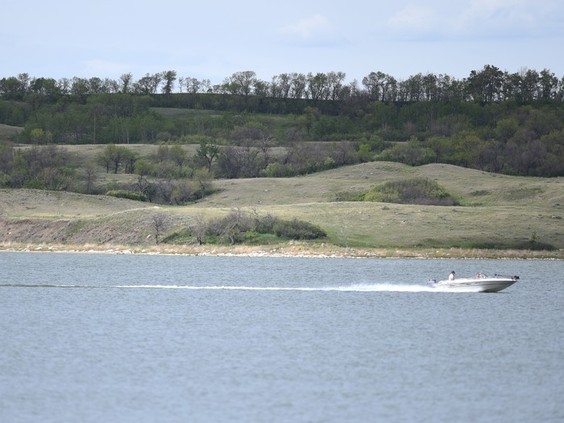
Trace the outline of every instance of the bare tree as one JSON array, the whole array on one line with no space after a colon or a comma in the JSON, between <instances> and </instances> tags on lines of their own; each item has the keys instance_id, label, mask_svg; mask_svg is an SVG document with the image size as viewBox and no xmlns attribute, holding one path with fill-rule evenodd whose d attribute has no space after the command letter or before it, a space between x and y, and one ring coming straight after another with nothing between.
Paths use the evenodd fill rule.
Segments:
<instances>
[{"instance_id":1,"label":"bare tree","mask_svg":"<svg viewBox=\"0 0 564 423\"><path fill-rule=\"evenodd\" d=\"M202 216L198 215L199 216L195 216L194 221L192 225L190 225L190 229L192 233L196 239L196 242L200 245L204 244L204 238L208 229L208 224Z\"/></svg>"},{"instance_id":2,"label":"bare tree","mask_svg":"<svg viewBox=\"0 0 564 423\"><path fill-rule=\"evenodd\" d=\"M152 220L154 232L155 240L156 244L158 245L160 241L160 237L163 232L165 231L167 223L167 216L161 213L152 216Z\"/></svg>"},{"instance_id":3,"label":"bare tree","mask_svg":"<svg viewBox=\"0 0 564 423\"><path fill-rule=\"evenodd\" d=\"M94 186L96 179L97 172L96 171L96 163L92 160L85 164L84 171L85 180L86 186L86 192L87 194L91 194L94 190Z\"/></svg>"}]
</instances>

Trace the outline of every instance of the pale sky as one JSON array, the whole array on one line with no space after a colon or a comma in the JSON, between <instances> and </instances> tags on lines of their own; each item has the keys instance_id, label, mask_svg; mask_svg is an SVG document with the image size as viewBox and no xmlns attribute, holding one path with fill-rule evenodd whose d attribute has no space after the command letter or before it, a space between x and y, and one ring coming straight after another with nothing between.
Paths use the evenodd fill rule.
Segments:
<instances>
[{"instance_id":1,"label":"pale sky","mask_svg":"<svg viewBox=\"0 0 564 423\"><path fill-rule=\"evenodd\" d=\"M1 21L0 30L1 59L0 78L26 73L36 77L62 78L83 77L117 78L124 73L132 73L135 81L148 73L175 70L178 76L210 80L215 84L238 71L254 71L260 79L267 81L282 73L345 72L348 83L355 79L359 82L372 71L381 71L401 80L418 73L446 74L458 78L467 77L471 70L478 70L488 63L508 72L518 72L524 69L551 70L561 79L564 74L564 1L560 0L316 0L285 0L274 3L267 0L162 0L158 1L84 0L0 0Z\"/></svg>"}]
</instances>

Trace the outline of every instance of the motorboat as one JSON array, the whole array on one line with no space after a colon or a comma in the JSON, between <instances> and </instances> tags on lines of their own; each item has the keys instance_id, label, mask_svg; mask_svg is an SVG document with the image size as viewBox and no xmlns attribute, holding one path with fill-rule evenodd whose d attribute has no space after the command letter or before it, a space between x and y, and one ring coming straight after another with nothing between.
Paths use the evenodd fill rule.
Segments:
<instances>
[{"instance_id":1,"label":"motorboat","mask_svg":"<svg viewBox=\"0 0 564 423\"><path fill-rule=\"evenodd\" d=\"M498 292L514 284L519 280L519 276L507 276L499 275L489 276L483 273L479 273L472 277L462 277L460 278L454 277L454 274L446 280L437 281L433 280L431 285L436 288L447 291L480 292Z\"/></svg>"}]
</instances>

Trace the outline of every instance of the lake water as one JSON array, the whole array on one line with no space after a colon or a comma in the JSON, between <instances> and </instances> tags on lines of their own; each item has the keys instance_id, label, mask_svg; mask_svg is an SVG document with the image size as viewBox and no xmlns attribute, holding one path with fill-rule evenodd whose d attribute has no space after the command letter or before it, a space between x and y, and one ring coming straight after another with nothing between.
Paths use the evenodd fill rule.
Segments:
<instances>
[{"instance_id":1,"label":"lake water","mask_svg":"<svg viewBox=\"0 0 564 423\"><path fill-rule=\"evenodd\" d=\"M410 422L464 421L483 422L564 422L564 261L531 260L442 260L215 257L39 253L0 253L0 422ZM519 274L522 280L498 294L436 292L425 285L430 278L445 278L452 269L459 275L482 273Z\"/></svg>"}]
</instances>

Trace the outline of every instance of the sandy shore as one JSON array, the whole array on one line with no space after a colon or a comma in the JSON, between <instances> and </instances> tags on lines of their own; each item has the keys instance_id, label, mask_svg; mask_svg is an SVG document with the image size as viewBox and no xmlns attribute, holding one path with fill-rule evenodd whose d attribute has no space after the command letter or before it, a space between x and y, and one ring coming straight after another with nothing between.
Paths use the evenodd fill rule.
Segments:
<instances>
[{"instance_id":1,"label":"sandy shore","mask_svg":"<svg viewBox=\"0 0 564 423\"><path fill-rule=\"evenodd\" d=\"M433 258L458 259L564 259L564 251L499 250L481 249L393 249L371 248L348 248L325 244L315 244L296 242L290 242L285 244L253 246L245 245L224 246L216 245L167 245L169 244L137 246L87 244L83 245L59 244L30 244L0 243L0 252L46 252L129 254L219 256L283 257L370 258L410 258L429 259Z\"/></svg>"}]
</instances>

